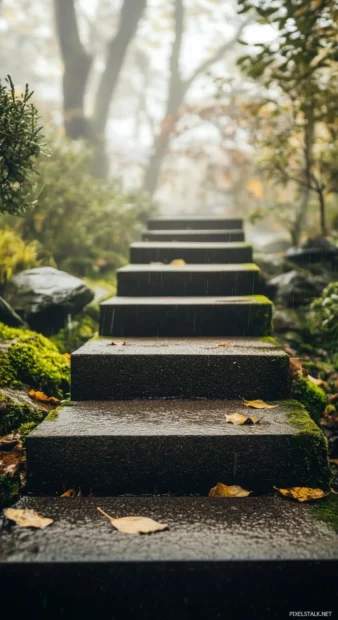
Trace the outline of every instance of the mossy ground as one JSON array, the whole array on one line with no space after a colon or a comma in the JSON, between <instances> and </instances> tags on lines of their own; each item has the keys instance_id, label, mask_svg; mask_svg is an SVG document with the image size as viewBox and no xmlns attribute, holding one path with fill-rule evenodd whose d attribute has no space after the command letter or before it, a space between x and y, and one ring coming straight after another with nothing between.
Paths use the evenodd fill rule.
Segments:
<instances>
[{"instance_id":1,"label":"mossy ground","mask_svg":"<svg viewBox=\"0 0 338 620\"><path fill-rule=\"evenodd\" d=\"M291 400L284 404L289 404L288 422L298 430L294 438L296 443L295 448L299 457L300 454L302 458L297 461L302 463L299 472L299 480L307 480L306 486L323 489L325 491L329 491L332 476L328 459L328 451L327 440L321 430L310 416L304 406L299 407L299 403L295 400ZM296 486L303 486L303 483L298 482ZM297 481L297 470L294 477Z\"/></svg>"}]
</instances>

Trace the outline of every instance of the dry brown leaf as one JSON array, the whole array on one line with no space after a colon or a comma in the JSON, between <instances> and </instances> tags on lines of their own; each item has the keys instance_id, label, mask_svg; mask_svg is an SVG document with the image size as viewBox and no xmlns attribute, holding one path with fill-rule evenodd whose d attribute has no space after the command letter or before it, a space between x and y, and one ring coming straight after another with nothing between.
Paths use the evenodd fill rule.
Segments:
<instances>
[{"instance_id":1,"label":"dry brown leaf","mask_svg":"<svg viewBox=\"0 0 338 620\"><path fill-rule=\"evenodd\" d=\"M109 344L112 346L117 345L115 346L122 345L124 346L128 344L128 341L124 341L118 342L113 341Z\"/></svg>"},{"instance_id":2,"label":"dry brown leaf","mask_svg":"<svg viewBox=\"0 0 338 620\"><path fill-rule=\"evenodd\" d=\"M182 259L175 259L169 263L171 264L169 265L178 266L182 266L186 264L186 262Z\"/></svg>"},{"instance_id":3,"label":"dry brown leaf","mask_svg":"<svg viewBox=\"0 0 338 620\"><path fill-rule=\"evenodd\" d=\"M268 404L264 401L260 399L249 401L243 399L244 405L248 407L259 409L269 409L278 407L278 405L274 405Z\"/></svg>"},{"instance_id":4,"label":"dry brown leaf","mask_svg":"<svg viewBox=\"0 0 338 620\"><path fill-rule=\"evenodd\" d=\"M250 495L252 491L248 491L236 485L230 486L224 484L219 481L216 486L212 488L209 493L209 497L246 497Z\"/></svg>"},{"instance_id":5,"label":"dry brown leaf","mask_svg":"<svg viewBox=\"0 0 338 620\"><path fill-rule=\"evenodd\" d=\"M5 517L14 522L21 527L31 527L39 529L43 529L47 527L53 523L53 519L48 518L44 517L35 511L31 509L22 509L6 508L4 512Z\"/></svg>"},{"instance_id":6,"label":"dry brown leaf","mask_svg":"<svg viewBox=\"0 0 338 620\"><path fill-rule=\"evenodd\" d=\"M289 363L290 369L292 374L295 374L300 371L301 373L302 369L302 359L300 358L294 358L290 357L289 359Z\"/></svg>"},{"instance_id":7,"label":"dry brown leaf","mask_svg":"<svg viewBox=\"0 0 338 620\"><path fill-rule=\"evenodd\" d=\"M72 488L62 494L61 497L76 497L77 493L76 489Z\"/></svg>"},{"instance_id":8,"label":"dry brown leaf","mask_svg":"<svg viewBox=\"0 0 338 620\"><path fill-rule=\"evenodd\" d=\"M239 413L232 413L234 414L229 414L225 416L225 418L227 423L231 423L237 425L251 425L259 423L261 419L254 416L245 416Z\"/></svg>"},{"instance_id":9,"label":"dry brown leaf","mask_svg":"<svg viewBox=\"0 0 338 620\"><path fill-rule=\"evenodd\" d=\"M59 405L62 401L54 397L49 397L46 395L41 391L30 390L28 394L30 398L31 398L38 401L43 402L54 405Z\"/></svg>"},{"instance_id":10,"label":"dry brown leaf","mask_svg":"<svg viewBox=\"0 0 338 620\"><path fill-rule=\"evenodd\" d=\"M338 459L329 459L329 462L337 466L338 466Z\"/></svg>"},{"instance_id":11,"label":"dry brown leaf","mask_svg":"<svg viewBox=\"0 0 338 620\"><path fill-rule=\"evenodd\" d=\"M111 522L112 526L120 532L124 534L150 534L155 532L164 530L169 529L169 525L157 522L152 519L147 517L137 516L130 516L119 518L114 518L109 515L105 512L99 507L97 507L98 511L107 518Z\"/></svg>"},{"instance_id":12,"label":"dry brown leaf","mask_svg":"<svg viewBox=\"0 0 338 620\"><path fill-rule=\"evenodd\" d=\"M294 499L300 502L313 501L321 499L329 494L325 493L322 489L317 488L297 487L293 487L289 489L284 489L273 487L277 490L284 496Z\"/></svg>"},{"instance_id":13,"label":"dry brown leaf","mask_svg":"<svg viewBox=\"0 0 338 620\"><path fill-rule=\"evenodd\" d=\"M220 347L232 346L234 344L231 342L220 342L222 343L218 343L217 346Z\"/></svg>"}]
</instances>

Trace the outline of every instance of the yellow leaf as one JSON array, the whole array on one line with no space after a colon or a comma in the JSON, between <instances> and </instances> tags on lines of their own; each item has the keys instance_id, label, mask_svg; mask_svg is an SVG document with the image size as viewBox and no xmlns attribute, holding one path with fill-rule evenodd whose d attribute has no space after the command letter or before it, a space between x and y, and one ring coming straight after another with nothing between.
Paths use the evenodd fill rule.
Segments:
<instances>
[{"instance_id":1,"label":"yellow leaf","mask_svg":"<svg viewBox=\"0 0 338 620\"><path fill-rule=\"evenodd\" d=\"M218 343L217 346L220 347L232 346L234 344L231 342L220 342L222 343Z\"/></svg>"},{"instance_id":2,"label":"yellow leaf","mask_svg":"<svg viewBox=\"0 0 338 620\"><path fill-rule=\"evenodd\" d=\"M124 534L149 534L155 532L164 530L169 529L168 525L157 522L152 519L147 517L137 516L130 516L119 518L114 518L109 515L103 511L99 506L98 511L107 518L108 518L114 528L120 532Z\"/></svg>"},{"instance_id":3,"label":"yellow leaf","mask_svg":"<svg viewBox=\"0 0 338 620\"><path fill-rule=\"evenodd\" d=\"M250 193L256 198L262 198L264 194L263 186L260 180L256 178L252 178L247 181L247 188Z\"/></svg>"},{"instance_id":4,"label":"yellow leaf","mask_svg":"<svg viewBox=\"0 0 338 620\"><path fill-rule=\"evenodd\" d=\"M67 361L70 361L71 357L72 356L68 353L64 353L63 356Z\"/></svg>"},{"instance_id":5,"label":"yellow leaf","mask_svg":"<svg viewBox=\"0 0 338 620\"><path fill-rule=\"evenodd\" d=\"M186 264L186 262L182 259L176 259L172 261L171 261L170 265L177 266L182 266Z\"/></svg>"},{"instance_id":6,"label":"yellow leaf","mask_svg":"<svg viewBox=\"0 0 338 620\"><path fill-rule=\"evenodd\" d=\"M76 489L72 488L62 494L61 497L76 497L77 494Z\"/></svg>"},{"instance_id":7,"label":"yellow leaf","mask_svg":"<svg viewBox=\"0 0 338 620\"><path fill-rule=\"evenodd\" d=\"M302 371L302 359L300 358L289 358L289 364L292 374L296 374L297 372Z\"/></svg>"},{"instance_id":8,"label":"yellow leaf","mask_svg":"<svg viewBox=\"0 0 338 620\"><path fill-rule=\"evenodd\" d=\"M278 407L278 405L271 405L260 399L249 401L243 399L244 405L248 407L259 409L269 409Z\"/></svg>"},{"instance_id":9,"label":"yellow leaf","mask_svg":"<svg viewBox=\"0 0 338 620\"><path fill-rule=\"evenodd\" d=\"M250 495L251 491L248 491L236 485L228 486L220 482L218 482L216 486L212 488L209 493L209 497L246 497Z\"/></svg>"},{"instance_id":10,"label":"yellow leaf","mask_svg":"<svg viewBox=\"0 0 338 620\"><path fill-rule=\"evenodd\" d=\"M241 414L237 413L233 413L225 416L226 422L231 423L237 425L251 425L259 423L261 418L259 418L252 416L245 416Z\"/></svg>"},{"instance_id":11,"label":"yellow leaf","mask_svg":"<svg viewBox=\"0 0 338 620\"><path fill-rule=\"evenodd\" d=\"M42 402L48 403L49 404L58 405L62 402L60 400L54 397L49 397L42 392L40 391L30 390L28 394L31 398L39 401Z\"/></svg>"},{"instance_id":12,"label":"yellow leaf","mask_svg":"<svg viewBox=\"0 0 338 620\"><path fill-rule=\"evenodd\" d=\"M6 508L4 512L5 517L14 522L21 527L31 527L40 529L44 529L53 523L53 519L48 518L44 517L35 511L30 509L22 509Z\"/></svg>"},{"instance_id":13,"label":"yellow leaf","mask_svg":"<svg viewBox=\"0 0 338 620\"><path fill-rule=\"evenodd\" d=\"M320 499L328 495L328 493L326 493L321 489L317 488L297 487L293 487L289 489L282 489L275 487L274 488L280 492L283 496L292 498L300 502L312 501Z\"/></svg>"}]
</instances>

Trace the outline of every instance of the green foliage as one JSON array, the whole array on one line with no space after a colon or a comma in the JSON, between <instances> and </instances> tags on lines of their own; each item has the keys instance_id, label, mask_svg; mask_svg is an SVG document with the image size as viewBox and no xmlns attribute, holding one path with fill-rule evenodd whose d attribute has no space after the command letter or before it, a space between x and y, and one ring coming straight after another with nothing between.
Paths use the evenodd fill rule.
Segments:
<instances>
[{"instance_id":1,"label":"green foliage","mask_svg":"<svg viewBox=\"0 0 338 620\"><path fill-rule=\"evenodd\" d=\"M55 335L51 337L51 341L55 344L61 353L70 353L78 348L97 335L99 327L99 306L91 304L81 313L72 318L71 324L62 329Z\"/></svg>"},{"instance_id":2,"label":"green foliage","mask_svg":"<svg viewBox=\"0 0 338 620\"><path fill-rule=\"evenodd\" d=\"M297 373L293 380L292 387L292 397L303 405L310 415L314 422L319 425L321 416L325 410L326 404L326 397L323 390L311 382L304 376L300 373Z\"/></svg>"},{"instance_id":3,"label":"green foliage","mask_svg":"<svg viewBox=\"0 0 338 620\"><path fill-rule=\"evenodd\" d=\"M336 347L338 342L338 282L331 282L323 291L321 297L314 301L311 306L312 312L312 316L315 321L316 327L329 334L330 334L332 347Z\"/></svg>"},{"instance_id":4,"label":"green foliage","mask_svg":"<svg viewBox=\"0 0 338 620\"><path fill-rule=\"evenodd\" d=\"M70 370L68 361L61 355L55 344L42 335L31 331L17 328L12 328L0 323L0 339L8 343L7 349L2 352L1 360L0 385L18 387L23 384L35 389L44 391L47 395L62 398L69 392L70 382Z\"/></svg>"},{"instance_id":5,"label":"green foliage","mask_svg":"<svg viewBox=\"0 0 338 620\"><path fill-rule=\"evenodd\" d=\"M2 284L19 272L25 269L29 269L40 265L40 261L38 258L39 246L36 241L25 243L20 236L13 231L9 230L0 230L0 284Z\"/></svg>"},{"instance_id":6,"label":"green foliage","mask_svg":"<svg viewBox=\"0 0 338 620\"><path fill-rule=\"evenodd\" d=\"M24 93L19 96L15 93L14 85L9 75L4 85L0 80L0 212L7 212L13 214L20 214L31 206L30 193L34 184L35 161L41 150L41 129L37 110L31 100L32 94L26 84Z\"/></svg>"},{"instance_id":7,"label":"green foliage","mask_svg":"<svg viewBox=\"0 0 338 620\"><path fill-rule=\"evenodd\" d=\"M54 138L49 149L49 155L42 155L38 164L39 175L36 191L31 198L35 203L32 209L19 221L14 222L17 231L26 242L37 240L43 249L42 256L44 263L52 258L59 268L79 276L98 277L102 274L112 273L117 267L125 264L130 242L138 236L151 208L147 196L141 193L124 193L118 183L107 183L90 175L91 159L91 152L83 143Z\"/></svg>"}]
</instances>

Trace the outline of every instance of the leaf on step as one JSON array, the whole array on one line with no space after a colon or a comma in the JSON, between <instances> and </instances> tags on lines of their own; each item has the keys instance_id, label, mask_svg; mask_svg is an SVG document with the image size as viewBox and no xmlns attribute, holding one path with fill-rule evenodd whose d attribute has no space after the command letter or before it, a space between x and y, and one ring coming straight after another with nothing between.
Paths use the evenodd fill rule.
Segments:
<instances>
[{"instance_id":1,"label":"leaf on step","mask_svg":"<svg viewBox=\"0 0 338 620\"><path fill-rule=\"evenodd\" d=\"M62 401L54 397L49 397L42 392L40 391L30 390L28 394L30 398L31 398L35 400L53 405L59 405Z\"/></svg>"},{"instance_id":2,"label":"leaf on step","mask_svg":"<svg viewBox=\"0 0 338 620\"><path fill-rule=\"evenodd\" d=\"M150 534L155 532L164 530L169 529L169 525L157 522L152 519L147 517L137 516L130 516L119 518L114 518L109 515L105 512L99 507L97 507L98 511L110 521L113 527L123 534Z\"/></svg>"},{"instance_id":3,"label":"leaf on step","mask_svg":"<svg viewBox=\"0 0 338 620\"><path fill-rule=\"evenodd\" d=\"M293 487L289 489L284 489L273 487L277 490L284 496L290 498L294 499L300 502L313 501L321 499L329 494L325 493L322 489L317 488L297 487Z\"/></svg>"},{"instance_id":4,"label":"leaf on step","mask_svg":"<svg viewBox=\"0 0 338 620\"><path fill-rule=\"evenodd\" d=\"M217 346L220 347L232 346L234 344L231 342L220 342L222 343L218 343Z\"/></svg>"},{"instance_id":5,"label":"leaf on step","mask_svg":"<svg viewBox=\"0 0 338 620\"><path fill-rule=\"evenodd\" d=\"M169 265L178 266L182 266L186 264L186 262L182 259L175 259L169 263L171 264Z\"/></svg>"},{"instance_id":6,"label":"leaf on step","mask_svg":"<svg viewBox=\"0 0 338 620\"><path fill-rule=\"evenodd\" d=\"M299 371L302 372L302 359L300 358L294 358L290 357L289 360L289 365L291 372L293 375L298 373Z\"/></svg>"},{"instance_id":7,"label":"leaf on step","mask_svg":"<svg viewBox=\"0 0 338 620\"><path fill-rule=\"evenodd\" d=\"M4 510L4 514L6 518L14 522L21 527L31 527L39 529L44 529L53 523L53 519L44 517L37 512L31 509L20 509L8 508Z\"/></svg>"},{"instance_id":8,"label":"leaf on step","mask_svg":"<svg viewBox=\"0 0 338 620\"><path fill-rule=\"evenodd\" d=\"M254 416L245 416L239 413L232 413L234 414L229 414L225 416L225 419L227 423L231 423L237 425L251 425L259 423L261 419Z\"/></svg>"},{"instance_id":9,"label":"leaf on step","mask_svg":"<svg viewBox=\"0 0 338 620\"><path fill-rule=\"evenodd\" d=\"M269 409L278 407L278 405L274 405L268 404L264 401L260 399L249 401L242 399L244 403L245 406L258 409Z\"/></svg>"},{"instance_id":10,"label":"leaf on step","mask_svg":"<svg viewBox=\"0 0 338 620\"><path fill-rule=\"evenodd\" d=\"M128 341L124 341L118 342L113 341L109 344L112 346L117 345L115 346L122 345L124 346L128 344Z\"/></svg>"},{"instance_id":11,"label":"leaf on step","mask_svg":"<svg viewBox=\"0 0 338 620\"><path fill-rule=\"evenodd\" d=\"M250 495L252 491L248 491L236 485L228 486L220 482L218 482L216 486L212 488L209 493L209 497L246 497Z\"/></svg>"},{"instance_id":12,"label":"leaf on step","mask_svg":"<svg viewBox=\"0 0 338 620\"><path fill-rule=\"evenodd\" d=\"M72 488L62 494L61 497L75 497L77 496L77 492L76 489Z\"/></svg>"}]
</instances>

